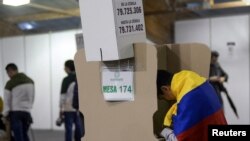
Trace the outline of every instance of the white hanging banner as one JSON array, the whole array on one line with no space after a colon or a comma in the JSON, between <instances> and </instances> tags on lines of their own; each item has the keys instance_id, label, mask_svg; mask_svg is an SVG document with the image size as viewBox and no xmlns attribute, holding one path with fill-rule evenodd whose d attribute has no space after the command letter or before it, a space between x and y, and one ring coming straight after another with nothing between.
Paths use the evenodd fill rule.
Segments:
<instances>
[{"instance_id":1,"label":"white hanging banner","mask_svg":"<svg viewBox=\"0 0 250 141\"><path fill-rule=\"evenodd\" d=\"M133 75L133 71L124 71L118 70L120 71L114 71L106 70L102 72L102 90L104 97L105 100L108 101L134 101L134 84Z\"/></svg>"}]
</instances>

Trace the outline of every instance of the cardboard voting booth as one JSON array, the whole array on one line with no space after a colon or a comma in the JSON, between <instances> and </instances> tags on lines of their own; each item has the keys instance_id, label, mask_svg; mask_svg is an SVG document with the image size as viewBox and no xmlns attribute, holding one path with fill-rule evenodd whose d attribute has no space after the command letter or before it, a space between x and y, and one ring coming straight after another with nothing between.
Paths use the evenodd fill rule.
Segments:
<instances>
[{"instance_id":1,"label":"cardboard voting booth","mask_svg":"<svg viewBox=\"0 0 250 141\"><path fill-rule=\"evenodd\" d=\"M167 70L171 72L177 72L181 70L191 70L197 73L206 78L208 78L209 74L209 70L211 53L210 49L205 45L203 44L195 43L191 43L189 44L176 44L158 45L156 46L157 50L157 57L158 69L162 69ZM158 107L156 112L155 112L153 116L154 128L154 135L159 136L163 128L162 124L167 111L171 106L174 102L167 101L163 99L158 99L157 107Z\"/></svg>"},{"instance_id":2,"label":"cardboard voting booth","mask_svg":"<svg viewBox=\"0 0 250 141\"><path fill-rule=\"evenodd\" d=\"M134 99L125 101L108 101L104 99L102 79L103 71L102 67L104 62L87 62L85 52L83 49L78 50L75 56L75 64L79 90L80 111L82 111L85 116L85 135L82 141L95 141L99 140L110 141L157 141L157 135L161 131L163 120L167 110L172 105L161 100L157 100L156 87L156 77L157 69L167 69L174 72L184 69L192 70L207 78L208 74L210 61L210 49L201 44L161 45L162 46L143 43L136 43L134 46L134 57L129 59L135 60L132 63L134 67L133 74L133 85Z\"/></svg>"},{"instance_id":3,"label":"cardboard voting booth","mask_svg":"<svg viewBox=\"0 0 250 141\"><path fill-rule=\"evenodd\" d=\"M186 44L174 44L160 45L156 45L158 57L158 69L166 69L171 72L177 72L181 70L191 70L196 72L202 76L208 78L209 74L210 60L211 56L211 52L209 48L206 45L197 43L188 43Z\"/></svg>"}]
</instances>

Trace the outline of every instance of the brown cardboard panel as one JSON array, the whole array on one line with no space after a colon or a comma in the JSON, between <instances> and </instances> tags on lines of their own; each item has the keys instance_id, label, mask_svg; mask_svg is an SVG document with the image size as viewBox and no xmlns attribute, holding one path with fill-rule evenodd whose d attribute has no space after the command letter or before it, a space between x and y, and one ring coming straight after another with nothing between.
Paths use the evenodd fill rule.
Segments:
<instances>
[{"instance_id":1,"label":"brown cardboard panel","mask_svg":"<svg viewBox=\"0 0 250 141\"><path fill-rule=\"evenodd\" d=\"M210 60L211 52L209 48L206 45L197 43L191 43L189 44L169 44L165 45L157 46L158 58L158 68L161 69L166 69L172 72L177 72L184 69L191 70L196 72L202 76L208 78L209 72ZM167 59L162 59L165 58Z\"/></svg>"},{"instance_id":2,"label":"brown cardboard panel","mask_svg":"<svg viewBox=\"0 0 250 141\"><path fill-rule=\"evenodd\" d=\"M169 50L171 49L167 48L167 45L158 45L157 47L156 45L157 51L157 57L158 69L164 69L165 71L167 64L167 54L168 50Z\"/></svg>"},{"instance_id":3,"label":"brown cardboard panel","mask_svg":"<svg viewBox=\"0 0 250 141\"><path fill-rule=\"evenodd\" d=\"M86 141L96 141L100 140L109 141L151 141L158 140L154 137L153 130L153 113L156 111L157 107L156 88L155 84L156 80L157 60L157 55L155 47L151 45L142 43L134 45L135 55L135 101L129 102L105 102L101 90L101 79L100 62L87 62L85 58L84 51L83 49L79 50L75 56L75 64L76 68L77 78L79 86L80 110L84 113L85 117L85 124L86 132L85 137L81 140Z\"/></svg>"}]
</instances>

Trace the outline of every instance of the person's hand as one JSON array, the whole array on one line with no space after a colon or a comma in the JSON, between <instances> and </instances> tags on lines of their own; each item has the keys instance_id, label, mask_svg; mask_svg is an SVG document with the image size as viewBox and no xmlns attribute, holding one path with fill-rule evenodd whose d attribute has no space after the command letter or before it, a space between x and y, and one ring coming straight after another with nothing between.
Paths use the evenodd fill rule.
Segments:
<instances>
[{"instance_id":1,"label":"person's hand","mask_svg":"<svg viewBox=\"0 0 250 141\"><path fill-rule=\"evenodd\" d=\"M168 127L165 127L161 132L161 136L165 138L166 140L169 136L169 135L173 134L173 130Z\"/></svg>"},{"instance_id":2,"label":"person's hand","mask_svg":"<svg viewBox=\"0 0 250 141\"><path fill-rule=\"evenodd\" d=\"M166 127L162 130L161 134L165 139L167 141L177 141L177 139L175 135L176 134L174 134L172 129L168 127Z\"/></svg>"},{"instance_id":3,"label":"person's hand","mask_svg":"<svg viewBox=\"0 0 250 141\"><path fill-rule=\"evenodd\" d=\"M9 116L2 116L1 119L3 122L4 123L6 124L9 120Z\"/></svg>"},{"instance_id":4,"label":"person's hand","mask_svg":"<svg viewBox=\"0 0 250 141\"><path fill-rule=\"evenodd\" d=\"M64 113L64 110L60 110L59 113L59 117L63 117Z\"/></svg>"},{"instance_id":5,"label":"person's hand","mask_svg":"<svg viewBox=\"0 0 250 141\"><path fill-rule=\"evenodd\" d=\"M225 82L225 77L220 77L219 80L220 84L221 83Z\"/></svg>"},{"instance_id":6,"label":"person's hand","mask_svg":"<svg viewBox=\"0 0 250 141\"><path fill-rule=\"evenodd\" d=\"M213 76L209 78L210 81L215 82L220 82L220 78L217 76Z\"/></svg>"},{"instance_id":7,"label":"person's hand","mask_svg":"<svg viewBox=\"0 0 250 141\"><path fill-rule=\"evenodd\" d=\"M59 112L60 114L64 112L64 107L59 107Z\"/></svg>"}]
</instances>

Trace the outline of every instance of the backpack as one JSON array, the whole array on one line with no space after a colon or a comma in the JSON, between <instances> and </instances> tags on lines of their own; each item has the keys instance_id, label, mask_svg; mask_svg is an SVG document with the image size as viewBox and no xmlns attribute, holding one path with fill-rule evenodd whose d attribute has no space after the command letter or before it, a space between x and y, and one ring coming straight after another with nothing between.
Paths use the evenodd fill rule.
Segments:
<instances>
[{"instance_id":1,"label":"backpack","mask_svg":"<svg viewBox=\"0 0 250 141\"><path fill-rule=\"evenodd\" d=\"M74 88L73 95L72 105L74 109L79 110L79 102L78 89L78 84L76 80Z\"/></svg>"},{"instance_id":2,"label":"backpack","mask_svg":"<svg viewBox=\"0 0 250 141\"><path fill-rule=\"evenodd\" d=\"M80 120L81 132L81 136L82 138L85 134L85 129L84 120L84 116L82 112L80 111L79 110L79 102L78 89L78 85L77 80L75 83L73 95L73 100L72 104L73 108L75 108L77 110L79 119Z\"/></svg>"},{"instance_id":3,"label":"backpack","mask_svg":"<svg viewBox=\"0 0 250 141\"><path fill-rule=\"evenodd\" d=\"M81 126L81 137L84 137L85 133L85 129L84 118L84 114L83 116L82 112L78 111L79 115L79 118Z\"/></svg>"}]
</instances>

